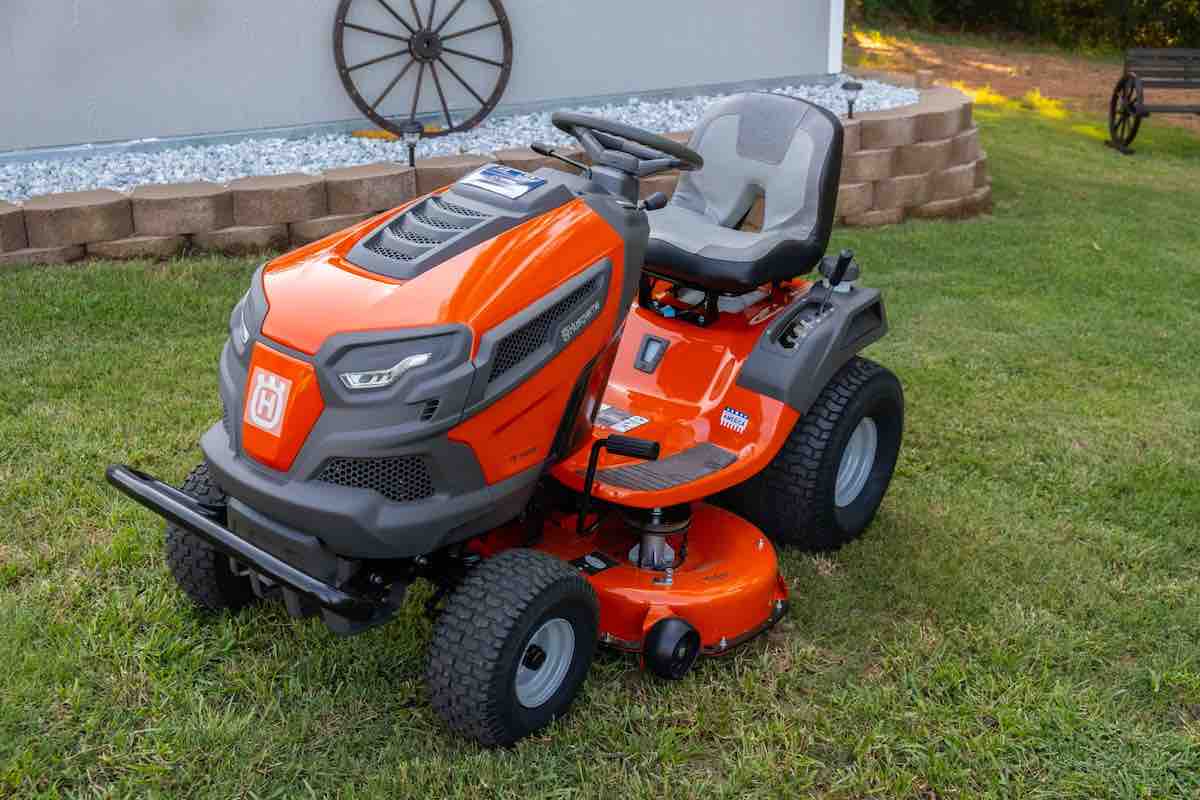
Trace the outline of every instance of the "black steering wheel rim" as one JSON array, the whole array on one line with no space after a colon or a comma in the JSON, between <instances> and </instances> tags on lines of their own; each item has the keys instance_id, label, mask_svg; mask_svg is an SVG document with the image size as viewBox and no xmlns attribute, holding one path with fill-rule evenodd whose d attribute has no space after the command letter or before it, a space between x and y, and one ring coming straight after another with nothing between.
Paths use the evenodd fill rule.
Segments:
<instances>
[{"instance_id":1,"label":"black steering wheel rim","mask_svg":"<svg viewBox=\"0 0 1200 800\"><path fill-rule=\"evenodd\" d=\"M551 118L552 123L562 131L579 139L577 129L595 131L624 139L668 156L678 161L676 168L682 171L700 170L705 163L701 155L687 146L667 138L639 128L603 118L571 112L555 112Z\"/></svg>"}]
</instances>

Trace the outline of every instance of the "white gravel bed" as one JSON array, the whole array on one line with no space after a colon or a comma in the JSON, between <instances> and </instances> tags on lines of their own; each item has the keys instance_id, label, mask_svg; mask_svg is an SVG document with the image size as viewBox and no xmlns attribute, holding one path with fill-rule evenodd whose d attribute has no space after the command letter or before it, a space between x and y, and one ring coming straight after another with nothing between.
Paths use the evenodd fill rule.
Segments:
<instances>
[{"instance_id":1,"label":"white gravel bed","mask_svg":"<svg viewBox=\"0 0 1200 800\"><path fill-rule=\"evenodd\" d=\"M0 163L0 200L21 201L41 194L103 188L126 191L140 184L205 180L223 183L239 177L297 172L318 173L325 169L384 161L407 161L407 149L398 142L353 137L348 134L329 134L295 138L247 138L237 143L178 147L149 152L127 151L67 159ZM552 127L549 112L490 117L471 131L427 140L420 145L417 158L465 153L485 154L538 141L565 145L570 139ZM571 110L607 117L657 132L691 130L709 105L722 94L650 100L635 97L620 103L577 107ZM863 90L856 103L856 111L881 110L916 103L919 95L915 90L863 79ZM830 84L785 86L771 90L806 99L842 115L847 111L841 83L849 77L841 76Z\"/></svg>"}]
</instances>

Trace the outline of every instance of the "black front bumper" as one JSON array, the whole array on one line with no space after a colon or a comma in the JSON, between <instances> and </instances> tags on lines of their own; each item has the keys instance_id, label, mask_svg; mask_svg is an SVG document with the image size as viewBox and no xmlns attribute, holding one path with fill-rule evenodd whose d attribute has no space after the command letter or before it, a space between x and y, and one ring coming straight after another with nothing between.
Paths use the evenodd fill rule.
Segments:
<instances>
[{"instance_id":1,"label":"black front bumper","mask_svg":"<svg viewBox=\"0 0 1200 800\"><path fill-rule=\"evenodd\" d=\"M471 448L441 435L385 450L378 450L371 431L350 433L348 439L320 439L306 444L299 459L309 459L311 468L294 467L290 473L273 472L237 451L223 427L217 423L203 435L199 444L216 483L230 496L294 530L317 534L333 554L350 559L402 559L431 554L446 546L463 541L517 517L530 499L543 470L540 464L493 485L486 484ZM416 502L392 502L376 491L333 484L311 478L312 473L329 455L352 455L364 458L412 453L428 459L438 491L432 497Z\"/></svg>"},{"instance_id":2,"label":"black front bumper","mask_svg":"<svg viewBox=\"0 0 1200 800\"><path fill-rule=\"evenodd\" d=\"M142 505L174 524L193 533L255 572L309 599L322 608L354 622L370 623L391 613L395 605L386 597L372 597L329 584L294 567L269 552L242 538L224 525L220 511L202 504L183 492L151 476L124 465L111 465L106 471L106 477L110 484Z\"/></svg>"}]
</instances>

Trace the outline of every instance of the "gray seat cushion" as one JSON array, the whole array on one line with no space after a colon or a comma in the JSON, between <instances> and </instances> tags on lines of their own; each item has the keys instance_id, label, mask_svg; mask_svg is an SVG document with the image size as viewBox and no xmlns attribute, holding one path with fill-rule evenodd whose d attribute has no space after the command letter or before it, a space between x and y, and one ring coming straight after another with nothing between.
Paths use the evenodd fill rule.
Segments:
<instances>
[{"instance_id":1,"label":"gray seat cushion","mask_svg":"<svg viewBox=\"0 0 1200 800\"><path fill-rule=\"evenodd\" d=\"M651 230L645 270L686 284L733 293L810 272L823 256L833 224L840 173L843 135L840 121L826 110L802 100L768 92L735 95L713 104L697 127L689 144L705 158L704 170L682 174L675 195L666 208L649 214ZM764 222L760 233L736 230L759 197L765 198Z\"/></svg>"}]
</instances>

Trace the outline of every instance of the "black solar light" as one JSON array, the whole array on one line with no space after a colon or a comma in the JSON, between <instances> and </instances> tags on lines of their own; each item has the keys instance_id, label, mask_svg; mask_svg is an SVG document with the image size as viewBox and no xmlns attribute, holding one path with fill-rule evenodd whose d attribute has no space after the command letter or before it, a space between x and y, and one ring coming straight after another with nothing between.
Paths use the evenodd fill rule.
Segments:
<instances>
[{"instance_id":1,"label":"black solar light","mask_svg":"<svg viewBox=\"0 0 1200 800\"><path fill-rule=\"evenodd\" d=\"M863 87L861 83L854 81L846 81L841 87L844 92L849 111L848 114L849 119L854 119L854 105Z\"/></svg>"},{"instance_id":2,"label":"black solar light","mask_svg":"<svg viewBox=\"0 0 1200 800\"><path fill-rule=\"evenodd\" d=\"M411 119L401 125L401 131L402 139L408 150L408 162L410 167L415 167L415 161L416 149L424 133L424 126L420 123Z\"/></svg>"}]
</instances>

